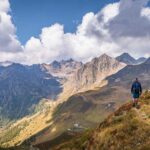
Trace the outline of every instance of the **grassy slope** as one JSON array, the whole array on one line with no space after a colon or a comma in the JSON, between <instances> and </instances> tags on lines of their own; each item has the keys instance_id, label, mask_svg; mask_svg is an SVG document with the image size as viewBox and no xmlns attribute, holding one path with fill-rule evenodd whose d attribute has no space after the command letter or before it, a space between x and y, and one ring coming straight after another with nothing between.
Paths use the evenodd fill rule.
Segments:
<instances>
[{"instance_id":1,"label":"grassy slope","mask_svg":"<svg viewBox=\"0 0 150 150\"><path fill-rule=\"evenodd\" d=\"M50 126L51 122L52 110L53 112L52 107L51 109L47 103L47 109L45 105L45 110L32 116L27 116L8 127L0 134L0 146L3 147L11 147L16 145L20 145L22 142L31 137L35 134L49 126Z\"/></svg>"},{"instance_id":2,"label":"grassy slope","mask_svg":"<svg viewBox=\"0 0 150 150\"><path fill-rule=\"evenodd\" d=\"M104 87L100 89L92 90L94 91L89 91L82 93L77 94L71 97L65 102L64 103L59 105L55 111L53 115L53 118L54 124L51 126L45 131L37 136L36 137L36 142L33 144L37 144L52 140L64 133L67 129L72 127L74 123L78 123L85 127L90 128L96 127L100 122L101 122L111 113L117 108L125 102L129 96L128 91L123 89L123 87L116 87L118 86L107 89L109 88L108 87ZM112 103L111 107L107 107L109 103ZM122 99L120 101L120 95L122 95ZM119 91L119 94L116 93ZM123 92L120 91L122 90Z\"/></svg>"},{"instance_id":3,"label":"grassy slope","mask_svg":"<svg viewBox=\"0 0 150 150\"><path fill-rule=\"evenodd\" d=\"M78 139L74 139L71 141L67 143L61 145L54 149L59 150L81 150L85 149L92 150L119 150L121 149L130 150L134 149L139 150L149 150L150 148L150 91L149 93L145 93L141 98L140 105L140 109L133 108L131 104L130 103L126 104L121 107L114 113L108 117L105 121L101 123L99 127L93 132L86 133Z\"/></svg>"}]
</instances>

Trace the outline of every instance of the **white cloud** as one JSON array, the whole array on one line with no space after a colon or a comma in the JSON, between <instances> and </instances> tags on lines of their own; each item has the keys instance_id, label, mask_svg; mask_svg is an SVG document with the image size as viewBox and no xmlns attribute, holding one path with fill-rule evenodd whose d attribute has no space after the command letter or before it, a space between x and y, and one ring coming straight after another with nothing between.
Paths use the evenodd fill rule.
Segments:
<instances>
[{"instance_id":1,"label":"white cloud","mask_svg":"<svg viewBox=\"0 0 150 150\"><path fill-rule=\"evenodd\" d=\"M11 16L9 14L10 9L10 5L8 0L0 0L0 51L3 52L16 52L21 50L22 48L20 42L18 41L15 32L16 34L16 29L11 20Z\"/></svg>"},{"instance_id":2,"label":"white cloud","mask_svg":"<svg viewBox=\"0 0 150 150\"><path fill-rule=\"evenodd\" d=\"M112 19L116 16L118 15L119 11L119 4L121 3L112 3L114 4L109 4L101 10L101 11L97 14L101 16L102 14L103 18L103 23L107 23L106 24Z\"/></svg>"},{"instance_id":3,"label":"white cloud","mask_svg":"<svg viewBox=\"0 0 150 150\"><path fill-rule=\"evenodd\" d=\"M25 46L21 46L16 36L16 29L11 20L11 16L9 14L10 9L8 0L0 0L0 17L1 15L0 24L0 56L1 54L0 61L9 60L22 63L29 64L37 63L50 62L56 59L67 59L71 57L78 60L82 61L86 61L103 53L107 53L112 56L115 56L125 51L135 55L136 57L146 55L144 56L149 56L150 42L150 7L145 7L148 1L149 0L122 0L118 3L109 4L101 10L96 14L92 12L87 13L83 16L82 23L78 25L76 33L64 33L64 26L57 23L49 27L44 27L41 31L41 33L38 38L32 37L28 40Z\"/></svg>"},{"instance_id":4,"label":"white cloud","mask_svg":"<svg viewBox=\"0 0 150 150\"><path fill-rule=\"evenodd\" d=\"M143 16L148 18L149 20L150 18L150 8L143 8L141 14Z\"/></svg>"},{"instance_id":5,"label":"white cloud","mask_svg":"<svg viewBox=\"0 0 150 150\"><path fill-rule=\"evenodd\" d=\"M36 63L49 62L55 59L67 59L71 57L77 60L82 61L86 61L101 54L106 52L108 53L113 52L114 55L116 50L118 50L118 46L110 41L110 36L109 38L108 32L104 27L105 23L106 23L117 14L118 10L118 3L114 4L109 4L108 9L106 8L105 8L100 12L97 14L92 13L94 12L87 13L83 18L82 22L77 28L77 29L76 33L64 33L64 29L62 25L58 24L55 24L49 27L44 28L42 29L42 33L40 34L38 39L33 37L28 41L25 47L25 51L24 52L27 58L29 64ZM110 7L112 14L108 14L109 9ZM100 19L101 17L101 21L99 21Z\"/></svg>"},{"instance_id":6,"label":"white cloud","mask_svg":"<svg viewBox=\"0 0 150 150\"><path fill-rule=\"evenodd\" d=\"M8 0L1 0L0 3L0 12L8 12L10 9L10 5Z\"/></svg>"},{"instance_id":7,"label":"white cloud","mask_svg":"<svg viewBox=\"0 0 150 150\"><path fill-rule=\"evenodd\" d=\"M135 38L144 36L149 35L150 35L150 22L148 18L146 17L141 15L143 7L148 3L148 0L121 0L119 8L119 14L115 17L113 19L110 23L109 26L109 30L112 36L119 37L135 37Z\"/></svg>"},{"instance_id":8,"label":"white cloud","mask_svg":"<svg viewBox=\"0 0 150 150\"><path fill-rule=\"evenodd\" d=\"M136 57L143 56L143 53L146 57L149 52L150 46L149 42L150 40L150 21L149 16L150 18L150 12L148 6L147 8L145 7L149 0L121 0L120 3L119 7L119 11L118 15L113 18L112 21L110 21L108 28L110 34L113 40L113 42L117 43L119 46L127 52L129 52L136 56Z\"/></svg>"}]
</instances>

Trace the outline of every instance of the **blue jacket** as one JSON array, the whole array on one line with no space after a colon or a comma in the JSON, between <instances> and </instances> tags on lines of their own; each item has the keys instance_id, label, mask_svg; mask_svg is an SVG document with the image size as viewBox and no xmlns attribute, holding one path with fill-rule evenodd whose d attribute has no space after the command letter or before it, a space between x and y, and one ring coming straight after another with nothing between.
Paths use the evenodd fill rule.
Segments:
<instances>
[{"instance_id":1,"label":"blue jacket","mask_svg":"<svg viewBox=\"0 0 150 150\"><path fill-rule=\"evenodd\" d=\"M141 94L142 92L142 87L140 82L139 81L135 81L132 85L131 89L131 93L134 93L132 94L137 93Z\"/></svg>"}]
</instances>

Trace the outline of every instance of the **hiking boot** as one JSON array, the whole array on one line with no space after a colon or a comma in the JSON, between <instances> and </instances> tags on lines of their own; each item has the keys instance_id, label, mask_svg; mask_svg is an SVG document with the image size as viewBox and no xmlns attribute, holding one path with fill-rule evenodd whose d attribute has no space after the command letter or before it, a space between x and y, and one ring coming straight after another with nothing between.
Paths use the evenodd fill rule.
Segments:
<instances>
[{"instance_id":1,"label":"hiking boot","mask_svg":"<svg viewBox=\"0 0 150 150\"><path fill-rule=\"evenodd\" d=\"M136 108L139 109L140 109L140 105L136 104Z\"/></svg>"},{"instance_id":2,"label":"hiking boot","mask_svg":"<svg viewBox=\"0 0 150 150\"><path fill-rule=\"evenodd\" d=\"M132 106L135 107L136 105L134 102Z\"/></svg>"}]
</instances>

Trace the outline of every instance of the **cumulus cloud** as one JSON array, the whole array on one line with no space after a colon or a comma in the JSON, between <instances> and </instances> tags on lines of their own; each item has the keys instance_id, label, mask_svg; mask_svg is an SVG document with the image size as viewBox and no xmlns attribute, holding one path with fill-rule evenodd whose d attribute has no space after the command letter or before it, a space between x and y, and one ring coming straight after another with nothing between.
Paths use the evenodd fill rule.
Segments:
<instances>
[{"instance_id":1,"label":"cumulus cloud","mask_svg":"<svg viewBox=\"0 0 150 150\"><path fill-rule=\"evenodd\" d=\"M29 64L42 63L46 62L47 63L52 61L56 59L59 60L64 59L73 58L80 61L87 61L94 57L101 55L103 53L107 53L112 56L120 55L123 52L129 52L137 57L142 56L149 56L150 42L150 8L147 6L148 0L122 0L117 3L109 4L102 9L97 13L90 12L86 14L83 17L81 24L78 25L75 33L64 33L64 26L58 23L48 27L44 27L41 31L41 33L38 38L31 37L23 47L17 39L16 33L16 29L11 20L11 16L9 14L10 8L8 0L0 0L0 54L2 54L0 60L9 60L22 63Z\"/></svg>"},{"instance_id":2,"label":"cumulus cloud","mask_svg":"<svg viewBox=\"0 0 150 150\"><path fill-rule=\"evenodd\" d=\"M123 49L128 52L132 53L134 55L139 56L143 56L144 53L146 57L147 56L149 55L149 49L150 43L149 45L150 37L150 9L147 7L146 6L149 1L150 0L121 0L119 6L119 13L109 22L108 29L111 36L114 42L118 44Z\"/></svg>"},{"instance_id":3,"label":"cumulus cloud","mask_svg":"<svg viewBox=\"0 0 150 150\"><path fill-rule=\"evenodd\" d=\"M0 3L0 12L8 12L10 9L10 5L8 0L1 0Z\"/></svg>"},{"instance_id":4,"label":"cumulus cloud","mask_svg":"<svg viewBox=\"0 0 150 150\"><path fill-rule=\"evenodd\" d=\"M113 52L114 55L115 53L119 48L115 43L112 43L107 30L104 27L107 23L112 18L117 15L118 9L118 3L114 3L116 4L110 4L105 8L97 14L95 14L92 12L87 13L83 18L81 24L77 27L77 31L74 33L64 33L64 29L63 25L57 24L59 23L52 25L53 26L43 28L41 33L38 38L33 37L26 43L24 52L29 64L36 63L40 63L45 62L49 62L55 59L59 60L72 58L84 62L89 60L94 57L98 56L103 53L108 53ZM108 13L108 11L111 11L111 14Z\"/></svg>"},{"instance_id":5,"label":"cumulus cloud","mask_svg":"<svg viewBox=\"0 0 150 150\"><path fill-rule=\"evenodd\" d=\"M136 37L134 38L150 35L150 22L148 18L144 16L141 15L143 7L147 4L149 0L121 0L119 8L119 14L114 18L113 19L109 24L109 29L112 36L119 37Z\"/></svg>"},{"instance_id":6,"label":"cumulus cloud","mask_svg":"<svg viewBox=\"0 0 150 150\"><path fill-rule=\"evenodd\" d=\"M16 29L12 22L11 17L9 14L10 9L10 5L8 0L0 0L0 51L5 52L16 52L21 50L22 48L20 43L17 39L16 33Z\"/></svg>"}]
</instances>

